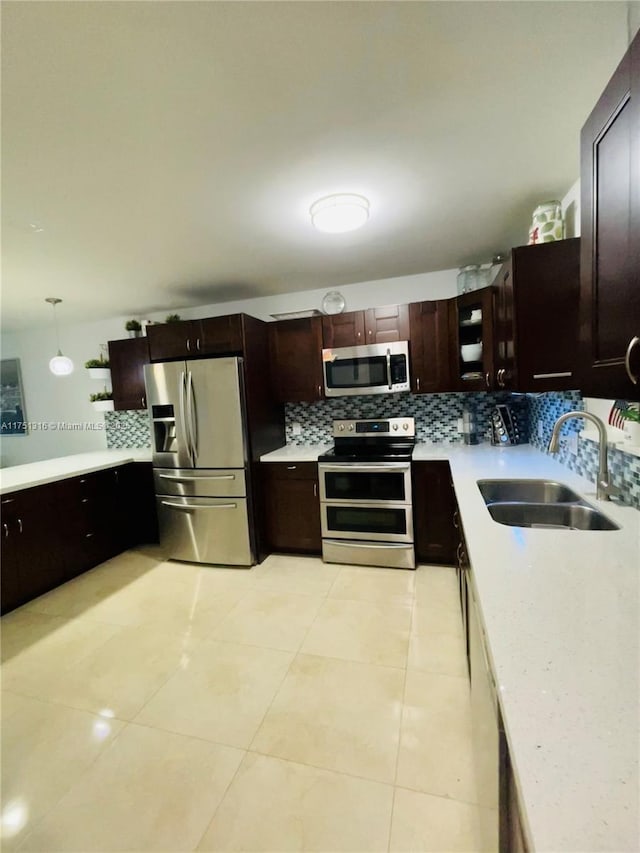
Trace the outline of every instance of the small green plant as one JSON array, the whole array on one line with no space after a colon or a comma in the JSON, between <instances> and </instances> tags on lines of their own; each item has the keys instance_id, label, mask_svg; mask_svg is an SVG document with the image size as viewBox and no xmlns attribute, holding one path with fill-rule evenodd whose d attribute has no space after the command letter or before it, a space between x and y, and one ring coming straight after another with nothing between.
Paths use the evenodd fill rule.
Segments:
<instances>
[{"instance_id":1,"label":"small green plant","mask_svg":"<svg viewBox=\"0 0 640 853\"><path fill-rule=\"evenodd\" d=\"M102 391L104 392L100 392L94 393L90 395L90 402L94 402L112 400L113 398L112 392Z\"/></svg>"},{"instance_id":2,"label":"small green plant","mask_svg":"<svg viewBox=\"0 0 640 853\"><path fill-rule=\"evenodd\" d=\"M101 354L100 359L89 359L85 364L85 369L96 368L109 368L110 366L109 360L104 358Z\"/></svg>"},{"instance_id":3,"label":"small green plant","mask_svg":"<svg viewBox=\"0 0 640 853\"><path fill-rule=\"evenodd\" d=\"M620 414L623 419L631 422L640 423L640 409L632 406L620 412Z\"/></svg>"},{"instance_id":4,"label":"small green plant","mask_svg":"<svg viewBox=\"0 0 640 853\"><path fill-rule=\"evenodd\" d=\"M126 322L125 327L126 331L141 331L142 327L140 322L135 319L131 319Z\"/></svg>"},{"instance_id":5,"label":"small green plant","mask_svg":"<svg viewBox=\"0 0 640 853\"><path fill-rule=\"evenodd\" d=\"M165 320L166 323L171 323L178 322L181 320L180 315L176 314L168 314Z\"/></svg>"}]
</instances>

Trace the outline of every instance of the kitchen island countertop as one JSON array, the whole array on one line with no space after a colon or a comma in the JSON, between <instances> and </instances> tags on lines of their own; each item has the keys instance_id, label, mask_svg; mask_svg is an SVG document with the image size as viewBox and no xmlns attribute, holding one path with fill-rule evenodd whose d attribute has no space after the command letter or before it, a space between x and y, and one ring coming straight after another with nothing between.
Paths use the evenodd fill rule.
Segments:
<instances>
[{"instance_id":1,"label":"kitchen island countertop","mask_svg":"<svg viewBox=\"0 0 640 853\"><path fill-rule=\"evenodd\" d=\"M9 467L0 470L0 494L21 490L106 469L131 462L151 462L151 448L134 448L122 450L109 449L72 455Z\"/></svg>"}]
</instances>

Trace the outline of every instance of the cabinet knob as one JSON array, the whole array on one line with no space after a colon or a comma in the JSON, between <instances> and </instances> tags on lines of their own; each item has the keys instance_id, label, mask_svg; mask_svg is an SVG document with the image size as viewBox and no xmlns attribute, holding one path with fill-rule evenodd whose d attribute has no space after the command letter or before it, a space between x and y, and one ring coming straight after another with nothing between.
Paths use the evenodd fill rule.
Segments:
<instances>
[{"instance_id":1,"label":"cabinet knob","mask_svg":"<svg viewBox=\"0 0 640 853\"><path fill-rule=\"evenodd\" d=\"M491 385L490 380L490 375L488 371L485 375L485 382L487 389L490 389Z\"/></svg>"},{"instance_id":2,"label":"cabinet knob","mask_svg":"<svg viewBox=\"0 0 640 853\"><path fill-rule=\"evenodd\" d=\"M371 336L373 335L373 331L372 330L368 330L368 335Z\"/></svg>"},{"instance_id":3,"label":"cabinet knob","mask_svg":"<svg viewBox=\"0 0 640 853\"><path fill-rule=\"evenodd\" d=\"M635 346L640 343L640 337L634 336L630 341L627 348L625 356L625 368L630 380L634 385L638 385L638 376L634 374L631 368L631 355Z\"/></svg>"},{"instance_id":4,"label":"cabinet knob","mask_svg":"<svg viewBox=\"0 0 640 853\"><path fill-rule=\"evenodd\" d=\"M360 338L361 336L361 332L358 331L356 336L358 337L356 338Z\"/></svg>"},{"instance_id":5,"label":"cabinet knob","mask_svg":"<svg viewBox=\"0 0 640 853\"><path fill-rule=\"evenodd\" d=\"M418 392L420 389L420 377L417 377L416 380L416 388Z\"/></svg>"},{"instance_id":6,"label":"cabinet knob","mask_svg":"<svg viewBox=\"0 0 640 853\"><path fill-rule=\"evenodd\" d=\"M314 497L317 497L317 484L314 480L313 487L313 491Z\"/></svg>"},{"instance_id":7,"label":"cabinet knob","mask_svg":"<svg viewBox=\"0 0 640 853\"><path fill-rule=\"evenodd\" d=\"M5 538L7 538L9 534L9 529L7 524L5 523L3 523L4 535Z\"/></svg>"},{"instance_id":8,"label":"cabinet knob","mask_svg":"<svg viewBox=\"0 0 640 853\"><path fill-rule=\"evenodd\" d=\"M141 398L141 402L142 408L146 408L146 398L144 394Z\"/></svg>"},{"instance_id":9,"label":"cabinet knob","mask_svg":"<svg viewBox=\"0 0 640 853\"><path fill-rule=\"evenodd\" d=\"M22 534L23 532L23 524L21 518L19 518L17 519L18 523L19 533Z\"/></svg>"},{"instance_id":10,"label":"cabinet knob","mask_svg":"<svg viewBox=\"0 0 640 853\"><path fill-rule=\"evenodd\" d=\"M318 390L318 397L321 398L322 396L322 386L320 385L317 386Z\"/></svg>"},{"instance_id":11,"label":"cabinet knob","mask_svg":"<svg viewBox=\"0 0 640 853\"><path fill-rule=\"evenodd\" d=\"M293 466L287 466L287 470L296 470L297 466L295 465L291 465Z\"/></svg>"},{"instance_id":12,"label":"cabinet knob","mask_svg":"<svg viewBox=\"0 0 640 853\"><path fill-rule=\"evenodd\" d=\"M196 350L199 351L200 351L201 348L200 339L199 336L196 340Z\"/></svg>"},{"instance_id":13,"label":"cabinet knob","mask_svg":"<svg viewBox=\"0 0 640 853\"><path fill-rule=\"evenodd\" d=\"M189 338L187 338L186 341L186 348L187 352L190 352L191 350L191 343Z\"/></svg>"}]
</instances>

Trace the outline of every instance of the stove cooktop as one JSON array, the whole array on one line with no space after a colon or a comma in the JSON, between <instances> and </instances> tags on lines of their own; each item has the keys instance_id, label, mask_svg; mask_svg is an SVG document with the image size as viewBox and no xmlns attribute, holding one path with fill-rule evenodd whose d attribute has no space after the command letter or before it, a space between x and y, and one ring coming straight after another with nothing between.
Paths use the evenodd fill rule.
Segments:
<instances>
[{"instance_id":1,"label":"stove cooktop","mask_svg":"<svg viewBox=\"0 0 640 853\"><path fill-rule=\"evenodd\" d=\"M404 462L411 461L413 448L399 452L389 452L379 451L377 452L370 450L362 452L342 452L334 447L332 450L318 456L318 462L324 462L338 464L342 463L346 464L369 463L396 462Z\"/></svg>"}]
</instances>

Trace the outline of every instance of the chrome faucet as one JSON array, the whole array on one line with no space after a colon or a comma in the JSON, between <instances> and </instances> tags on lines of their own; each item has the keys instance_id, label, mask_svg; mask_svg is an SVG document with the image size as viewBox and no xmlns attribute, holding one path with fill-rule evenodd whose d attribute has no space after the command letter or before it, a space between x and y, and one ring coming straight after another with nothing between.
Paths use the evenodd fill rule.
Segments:
<instances>
[{"instance_id":1,"label":"chrome faucet","mask_svg":"<svg viewBox=\"0 0 640 853\"><path fill-rule=\"evenodd\" d=\"M602 420L596 416L586 411L572 411L563 414L556 420L548 447L548 453L557 453L559 446L559 434L561 426L568 420L575 418L583 418L590 421L596 425L599 435L599 467L596 486L596 499L601 500L610 500L611 496L619 494L620 490L612 485L608 469L607 446L607 437L606 428Z\"/></svg>"}]
</instances>

